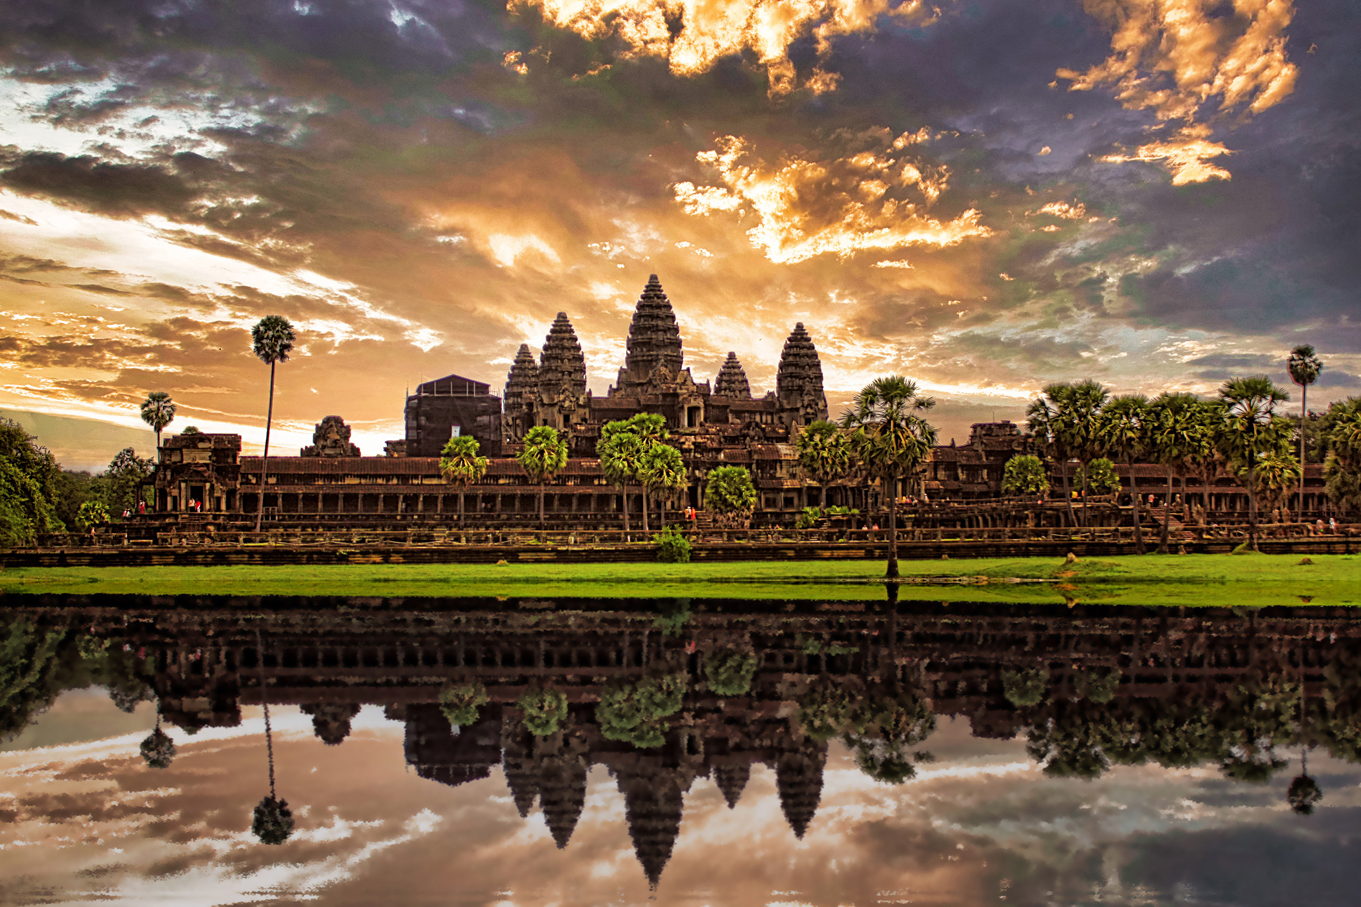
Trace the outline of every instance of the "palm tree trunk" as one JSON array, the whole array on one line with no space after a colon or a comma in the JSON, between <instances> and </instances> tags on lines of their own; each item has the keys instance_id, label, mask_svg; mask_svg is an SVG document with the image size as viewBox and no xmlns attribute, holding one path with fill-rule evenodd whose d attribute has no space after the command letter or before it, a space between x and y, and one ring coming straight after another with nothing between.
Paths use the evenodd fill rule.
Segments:
<instances>
[{"instance_id":1,"label":"palm tree trunk","mask_svg":"<svg viewBox=\"0 0 1361 907\"><path fill-rule=\"evenodd\" d=\"M621 486L621 495L623 507L623 524L627 542L630 532L630 522L628 505L627 486Z\"/></svg>"},{"instance_id":2,"label":"palm tree trunk","mask_svg":"<svg viewBox=\"0 0 1361 907\"><path fill-rule=\"evenodd\" d=\"M1307 409L1307 385L1301 385L1302 393L1300 433L1300 446L1299 461L1301 471L1299 485L1299 495L1297 505L1297 517L1299 521L1304 522L1303 508L1304 504L1304 479L1305 457L1305 440Z\"/></svg>"},{"instance_id":3,"label":"palm tree trunk","mask_svg":"<svg viewBox=\"0 0 1361 907\"><path fill-rule=\"evenodd\" d=\"M458 501L459 503L459 512L458 512L460 528L462 528L464 523L464 489L460 486Z\"/></svg>"},{"instance_id":4,"label":"palm tree trunk","mask_svg":"<svg viewBox=\"0 0 1361 907\"><path fill-rule=\"evenodd\" d=\"M648 514L648 494L647 487L643 486L641 490L642 511L643 521L643 530L645 535L650 532Z\"/></svg>"},{"instance_id":5,"label":"palm tree trunk","mask_svg":"<svg viewBox=\"0 0 1361 907\"><path fill-rule=\"evenodd\" d=\"M261 472L259 498L257 510L257 517L255 532L260 533L262 524L266 484L270 434L272 423L272 408L274 392L275 363L271 361L271 370L269 400L267 412L267 424Z\"/></svg>"},{"instance_id":6,"label":"palm tree trunk","mask_svg":"<svg viewBox=\"0 0 1361 907\"><path fill-rule=\"evenodd\" d=\"M1167 465L1167 495L1165 503L1165 509L1160 546L1160 553L1167 554L1169 547L1171 502L1173 494L1173 484L1174 472L1172 466Z\"/></svg>"},{"instance_id":7,"label":"palm tree trunk","mask_svg":"<svg viewBox=\"0 0 1361 907\"><path fill-rule=\"evenodd\" d=\"M542 481L539 485L539 513L540 527L542 530L545 526L545 485Z\"/></svg>"},{"instance_id":8,"label":"palm tree trunk","mask_svg":"<svg viewBox=\"0 0 1361 907\"><path fill-rule=\"evenodd\" d=\"M1255 467L1249 467L1248 472L1249 516L1249 546L1252 551L1258 551L1257 530L1257 504L1255 490Z\"/></svg>"},{"instance_id":9,"label":"palm tree trunk","mask_svg":"<svg viewBox=\"0 0 1361 907\"><path fill-rule=\"evenodd\" d=\"M1143 543L1139 494L1134 475L1132 459L1127 460L1133 504L1134 529L1136 554L1145 554L1145 549Z\"/></svg>"},{"instance_id":10,"label":"palm tree trunk","mask_svg":"<svg viewBox=\"0 0 1361 907\"><path fill-rule=\"evenodd\" d=\"M1068 473L1068 461L1066 458L1062 464L1061 473L1063 494L1066 505L1066 510L1070 529L1076 527L1076 520L1072 504L1072 498Z\"/></svg>"},{"instance_id":11,"label":"palm tree trunk","mask_svg":"<svg viewBox=\"0 0 1361 907\"><path fill-rule=\"evenodd\" d=\"M888 520L888 560L886 578L895 579L900 577L897 550L896 523L896 487L891 487L888 494L889 503Z\"/></svg>"}]
</instances>

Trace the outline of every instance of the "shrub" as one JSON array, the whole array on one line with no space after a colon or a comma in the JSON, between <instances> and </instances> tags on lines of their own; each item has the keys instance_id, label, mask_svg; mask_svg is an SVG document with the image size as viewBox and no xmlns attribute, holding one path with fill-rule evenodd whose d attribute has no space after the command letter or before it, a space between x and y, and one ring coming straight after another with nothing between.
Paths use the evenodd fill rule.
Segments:
<instances>
[{"instance_id":1,"label":"shrub","mask_svg":"<svg viewBox=\"0 0 1361 907\"><path fill-rule=\"evenodd\" d=\"M692 545L679 529L673 526L667 526L659 533L653 536L653 540L656 546L658 561L665 563L689 563L692 549Z\"/></svg>"},{"instance_id":2,"label":"shrub","mask_svg":"<svg viewBox=\"0 0 1361 907\"><path fill-rule=\"evenodd\" d=\"M685 675L671 674L642 680L636 683L613 682L604 688L597 710L597 716L602 732L607 739L630 743L639 748L655 748L661 746L669 726L665 719L681 710L686 684Z\"/></svg>"},{"instance_id":3,"label":"shrub","mask_svg":"<svg viewBox=\"0 0 1361 907\"><path fill-rule=\"evenodd\" d=\"M801 529L809 529L814 527L823 515L823 511L817 507L804 507L797 517L796 528Z\"/></svg>"},{"instance_id":4,"label":"shrub","mask_svg":"<svg viewBox=\"0 0 1361 907\"><path fill-rule=\"evenodd\" d=\"M709 471L705 494L705 506L715 514L720 525L735 528L744 528L749 521L757 501L757 494L748 471L741 466L722 466Z\"/></svg>"},{"instance_id":5,"label":"shrub","mask_svg":"<svg viewBox=\"0 0 1361 907\"><path fill-rule=\"evenodd\" d=\"M720 696L743 696L749 692L756 665L756 657L753 653L727 649L721 649L704 654L704 671L709 690Z\"/></svg>"},{"instance_id":6,"label":"shrub","mask_svg":"<svg viewBox=\"0 0 1361 907\"><path fill-rule=\"evenodd\" d=\"M814 740L821 742L839 734L851 719L853 706L849 695L843 687L827 683L821 683L810 688L799 700L798 720L805 733Z\"/></svg>"},{"instance_id":7,"label":"shrub","mask_svg":"<svg viewBox=\"0 0 1361 907\"><path fill-rule=\"evenodd\" d=\"M530 688L515 703L524 712L526 729L535 737L547 737L558 731L566 720L568 712L568 704L565 696L561 691L545 688Z\"/></svg>"},{"instance_id":8,"label":"shrub","mask_svg":"<svg viewBox=\"0 0 1361 907\"><path fill-rule=\"evenodd\" d=\"M453 727L465 727L476 723L480 709L489 699L485 687L479 682L474 682L448 687L441 692L439 699L441 711Z\"/></svg>"},{"instance_id":9,"label":"shrub","mask_svg":"<svg viewBox=\"0 0 1361 907\"><path fill-rule=\"evenodd\" d=\"M1015 707L1027 707L1036 705L1042 701L1047 691L1047 672L1039 669L1014 670L1008 669L1002 672L1003 689L1005 698Z\"/></svg>"},{"instance_id":10,"label":"shrub","mask_svg":"<svg viewBox=\"0 0 1361 907\"><path fill-rule=\"evenodd\" d=\"M1123 674L1117 668L1109 671L1082 671L1075 678L1075 690L1078 696L1099 704L1105 704L1111 702Z\"/></svg>"},{"instance_id":11,"label":"shrub","mask_svg":"<svg viewBox=\"0 0 1361 907\"><path fill-rule=\"evenodd\" d=\"M1043 496L1049 493L1050 488L1044 464L1039 457L1032 455L1017 455L1007 461L1004 468L1002 487L1003 492L1010 495Z\"/></svg>"}]
</instances>

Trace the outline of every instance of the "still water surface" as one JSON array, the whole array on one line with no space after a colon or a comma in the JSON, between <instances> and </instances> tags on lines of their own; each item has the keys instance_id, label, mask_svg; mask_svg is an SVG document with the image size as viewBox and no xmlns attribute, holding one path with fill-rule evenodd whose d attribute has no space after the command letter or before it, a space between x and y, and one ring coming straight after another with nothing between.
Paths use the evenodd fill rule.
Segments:
<instances>
[{"instance_id":1,"label":"still water surface","mask_svg":"<svg viewBox=\"0 0 1361 907\"><path fill-rule=\"evenodd\" d=\"M600 905L1145 904L1355 904L1360 877L1361 621L1338 609L1164 611L981 604L656 603L343 601L141 601L82 599L6 602L0 659L0 903ZM271 753L276 808L253 820L271 785Z\"/></svg>"}]
</instances>

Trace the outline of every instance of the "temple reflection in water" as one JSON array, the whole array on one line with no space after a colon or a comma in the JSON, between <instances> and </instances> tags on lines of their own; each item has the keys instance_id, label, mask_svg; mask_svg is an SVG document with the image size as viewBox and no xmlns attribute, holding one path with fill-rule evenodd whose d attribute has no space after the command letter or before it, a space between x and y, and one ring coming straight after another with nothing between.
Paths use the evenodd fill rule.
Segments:
<instances>
[{"instance_id":1,"label":"temple reflection in water","mask_svg":"<svg viewBox=\"0 0 1361 907\"><path fill-rule=\"evenodd\" d=\"M770 767L791 833L801 838L817 817L829 739L839 736L851 747L861 771L889 783L908 780L924 760L938 715L966 718L975 737L1006 739L1025 734L1028 754L1051 775L1097 777L1116 764L1216 765L1232 780L1265 781L1287 766L1286 755L1317 746L1349 761L1361 761L1361 623L1345 608L1171 610L955 603L921 604L639 601L608 610L586 602L301 599L127 601L97 598L26 599L23 609L9 609L7 681L0 732L12 737L65 687L98 681L124 706L155 697L161 720L188 730L239 725L242 705L296 705L311 716L317 738L342 745L362 704L374 704L405 725L405 759L425 780L451 786L489 777L499 765L521 817L538 807L558 848L567 847L583 809L590 767L605 766L624 797L627 828L646 877L656 885L680 832L685 795L705 778L717 785L730 807L740 801L753 765ZM1321 794L1303 771L1289 790L1292 808L1307 814ZM147 740L147 764L167 765L174 752Z\"/></svg>"}]
</instances>

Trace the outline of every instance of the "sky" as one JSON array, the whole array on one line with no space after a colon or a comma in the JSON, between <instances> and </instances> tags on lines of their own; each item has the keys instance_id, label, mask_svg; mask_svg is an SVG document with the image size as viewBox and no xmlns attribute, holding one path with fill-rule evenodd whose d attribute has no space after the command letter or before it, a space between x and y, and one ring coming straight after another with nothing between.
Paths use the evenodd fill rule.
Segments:
<instances>
[{"instance_id":1,"label":"sky","mask_svg":"<svg viewBox=\"0 0 1361 907\"><path fill-rule=\"evenodd\" d=\"M556 312L567 312L585 349L590 389L603 395L622 364L630 313L650 274L658 274L681 323L686 362L697 380L712 380L728 350L738 354L758 395L772 389L781 346L800 320L818 346L833 415L873 376L903 373L935 396L941 439L965 441L970 422L1013 417L1048 382L1092 378L1118 392L1213 391L1229 376L1267 373L1288 386L1283 360L1295 344L1314 343L1326 364L1310 405L1354 395L1361 386L1361 103L1361 6L1347 0L732 0L100 0L2 0L0 25L0 408L133 427L147 392L169 391L180 409L172 427L242 432L250 449L262 441L270 369L250 354L249 327L267 314L285 315L298 329L294 353L277 369L277 450L304 445L324 415L345 417L365 455L400 435L404 394L420 382L455 372L500 387L519 344L541 346Z\"/></svg>"},{"instance_id":2,"label":"sky","mask_svg":"<svg viewBox=\"0 0 1361 907\"><path fill-rule=\"evenodd\" d=\"M803 839L795 839L780 809L773 771L757 766L736 807L729 810L712 779L697 779L687 793L679 835L656 892L650 892L627 833L622 795L604 767L591 769L584 811L565 850L556 850L540 811L519 818L502 774L453 788L421 778L404 764L402 725L365 706L342 744L328 747L313 736L310 719L291 706L271 709L279 795L288 801L298 823L283 847L260 846L249 834L250 811L269 788L260 709L248 709L240 728L204 729L193 737L170 727L179 753L168 770L147 769L137 752L154 719L149 703L130 716L117 712L101 689L67 692L0 757L0 901L16 904L282 904L365 905L391 902L395 890L404 904L508 907L593 907L598 904L817 907L907 903L951 907L984 904L1291 904L1344 905L1355 901L1357 768L1314 753L1309 766L1326 793L1323 804L1310 818L1290 814L1284 799L1294 763L1265 786L1229 782L1213 767L1165 771L1157 766L1117 767L1099 781L1047 778L1025 754L1024 742L972 739L964 719L946 719L926 743L937 759L900 787L878 784L857 770L845 748L833 741L818 809Z\"/></svg>"}]
</instances>

